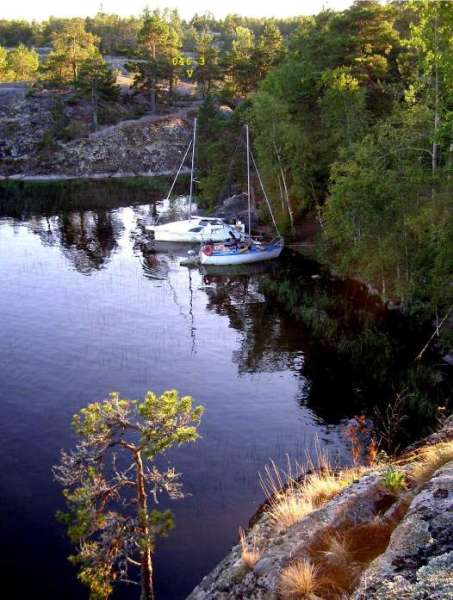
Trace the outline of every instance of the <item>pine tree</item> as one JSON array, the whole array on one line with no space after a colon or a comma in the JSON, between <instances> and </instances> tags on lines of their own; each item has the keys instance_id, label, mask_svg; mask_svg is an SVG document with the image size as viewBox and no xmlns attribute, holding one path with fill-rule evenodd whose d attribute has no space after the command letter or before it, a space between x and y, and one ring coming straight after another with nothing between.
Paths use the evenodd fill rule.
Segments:
<instances>
[{"instance_id":1,"label":"pine tree","mask_svg":"<svg viewBox=\"0 0 453 600\"><path fill-rule=\"evenodd\" d=\"M158 494L164 490L173 499L183 498L179 475L173 467L163 471L156 466L156 459L171 448L197 440L197 430L203 410L201 406L193 408L191 398L187 396L180 398L175 389L158 396L149 391L143 402L124 399L114 392L108 400L88 405L73 417L73 426L79 440L74 451L62 453L60 462L53 470L57 481L63 485L68 512L58 514L59 520L66 524L71 541L77 545L77 554L69 558L79 566L79 580L90 588L92 599L105 600L111 595L115 583L135 581L135 573L139 574L142 600L154 600L152 555L157 535L165 535L174 526L171 511L149 510L149 502L152 498L156 504Z\"/></svg>"},{"instance_id":2,"label":"pine tree","mask_svg":"<svg viewBox=\"0 0 453 600\"><path fill-rule=\"evenodd\" d=\"M221 71L219 65L219 51L214 45L214 36L206 31L199 32L195 32L194 38L198 64L195 73L195 78L201 88L204 99L211 94L213 83L217 80L221 79Z\"/></svg>"},{"instance_id":3,"label":"pine tree","mask_svg":"<svg viewBox=\"0 0 453 600\"><path fill-rule=\"evenodd\" d=\"M246 27L238 26L235 31L231 52L227 53L225 64L229 75L238 93L244 96L254 88L255 78L255 66L253 60L253 55L255 44L255 39L251 30Z\"/></svg>"},{"instance_id":4,"label":"pine tree","mask_svg":"<svg viewBox=\"0 0 453 600\"><path fill-rule=\"evenodd\" d=\"M93 130L96 130L98 126L98 117L99 103L117 100L120 92L119 86L115 83L115 78L111 70L101 56L95 56L88 59L81 64L76 86L80 90L82 94L90 98L92 104Z\"/></svg>"},{"instance_id":5,"label":"pine tree","mask_svg":"<svg viewBox=\"0 0 453 600\"><path fill-rule=\"evenodd\" d=\"M61 30L52 34L52 43L53 49L48 55L45 66L45 70L49 78L60 83L66 83L70 82L75 84L78 78L79 70L82 63L88 59L99 56L99 51L98 47L99 39L94 35L86 31L84 23L82 19L73 19L66 22Z\"/></svg>"},{"instance_id":6,"label":"pine tree","mask_svg":"<svg viewBox=\"0 0 453 600\"><path fill-rule=\"evenodd\" d=\"M134 70L136 74L134 84L135 87L144 91L149 94L150 103L152 113L156 108L156 100L159 81L168 75L168 68L167 51L171 34L169 25L158 9L152 12L146 11L144 15L143 26L139 33L138 40L141 58L145 60L145 63L136 63Z\"/></svg>"}]
</instances>

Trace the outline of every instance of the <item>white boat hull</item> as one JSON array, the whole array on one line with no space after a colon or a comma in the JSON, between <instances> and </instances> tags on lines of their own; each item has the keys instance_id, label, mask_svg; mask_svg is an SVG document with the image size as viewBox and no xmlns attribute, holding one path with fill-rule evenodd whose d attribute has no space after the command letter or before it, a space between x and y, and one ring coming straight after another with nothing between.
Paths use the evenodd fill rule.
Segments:
<instances>
[{"instance_id":1,"label":"white boat hull","mask_svg":"<svg viewBox=\"0 0 453 600\"><path fill-rule=\"evenodd\" d=\"M209 235L198 234L194 233L184 232L180 233L163 229L164 230L158 230L154 229L154 239L157 241L168 242L191 243L202 243L211 240L214 242L221 242L228 239L228 233L225 234L225 231L217 232L213 232Z\"/></svg>"},{"instance_id":2,"label":"white boat hull","mask_svg":"<svg viewBox=\"0 0 453 600\"><path fill-rule=\"evenodd\" d=\"M279 257L283 249L283 243L277 243L261 249L255 248L250 251L241 252L239 251L233 251L226 253L213 253L209 255L205 254L202 249L200 253L200 261L202 265L210 265L223 266L248 264L275 259Z\"/></svg>"},{"instance_id":3,"label":"white boat hull","mask_svg":"<svg viewBox=\"0 0 453 600\"><path fill-rule=\"evenodd\" d=\"M210 221L221 221L217 219L213 219L196 217L191 219L169 223L167 224L146 226L145 230L151 233L156 241L168 242L195 243L201 243L209 241L216 242L222 242L231 238L231 234L237 237L241 235L240 231L234 227L226 224L210 223ZM207 223L201 227L200 223Z\"/></svg>"}]
</instances>

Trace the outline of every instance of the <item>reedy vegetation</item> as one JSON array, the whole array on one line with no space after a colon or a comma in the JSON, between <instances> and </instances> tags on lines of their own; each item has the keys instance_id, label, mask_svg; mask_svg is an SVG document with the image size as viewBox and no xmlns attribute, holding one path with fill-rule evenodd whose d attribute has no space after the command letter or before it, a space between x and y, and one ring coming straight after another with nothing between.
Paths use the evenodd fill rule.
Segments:
<instances>
[{"instance_id":1,"label":"reedy vegetation","mask_svg":"<svg viewBox=\"0 0 453 600\"><path fill-rule=\"evenodd\" d=\"M287 471L281 471L273 461L265 468L264 476L260 476L261 486L267 497L268 505L266 509L267 514L277 530L284 531L310 513L324 504L349 485L366 471L366 467L358 466L341 470L336 472L332 467L328 456L318 448L317 453L316 464L307 456L305 468L297 462L293 467L288 457Z\"/></svg>"}]
</instances>

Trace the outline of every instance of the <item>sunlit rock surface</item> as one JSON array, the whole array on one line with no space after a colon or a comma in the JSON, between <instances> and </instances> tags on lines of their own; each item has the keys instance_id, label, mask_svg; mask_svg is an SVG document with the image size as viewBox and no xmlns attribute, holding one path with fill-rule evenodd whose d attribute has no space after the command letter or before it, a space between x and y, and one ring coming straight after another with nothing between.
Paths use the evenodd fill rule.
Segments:
<instances>
[{"instance_id":1,"label":"sunlit rock surface","mask_svg":"<svg viewBox=\"0 0 453 600\"><path fill-rule=\"evenodd\" d=\"M393 533L387 551L373 562L362 578L362 583L352 596L353 600L432 599L441 599L453 598L453 462L440 468L413 501L406 516Z\"/></svg>"},{"instance_id":2,"label":"sunlit rock surface","mask_svg":"<svg viewBox=\"0 0 453 600\"><path fill-rule=\"evenodd\" d=\"M138 119L125 120L111 126L102 127L97 131L67 142L57 141L48 142L49 133L55 125L55 97L41 93L38 97L23 97L17 94L14 101L0 102L0 177L99 177L166 174L176 172L192 132L192 113L194 106L178 110L167 116L147 115ZM90 105L77 105L77 114L69 123L79 123L90 120Z\"/></svg>"},{"instance_id":3,"label":"sunlit rock surface","mask_svg":"<svg viewBox=\"0 0 453 600\"><path fill-rule=\"evenodd\" d=\"M349 597L355 600L390 600L453 599L453 462L449 462L437 470L430 479L411 500L407 512L393 531L388 546L362 573L357 586ZM324 527L338 527L338 523L347 516L347 520L356 524L371 522L377 517L390 518L397 504L381 510L377 508L385 505L386 493L380 484L382 470L366 474L346 488L328 503L308 515L285 531L279 532L272 524L266 511L261 512L247 534L248 538L254 537L258 548L264 548L253 568L247 568L241 557L241 544L237 545L213 571L207 575L189 596L189 600L228 599L257 599L276 600L281 597L279 593L279 580L282 570L296 558L303 556L307 545ZM453 439L453 429L451 421L442 430L423 442L428 445Z\"/></svg>"}]
</instances>

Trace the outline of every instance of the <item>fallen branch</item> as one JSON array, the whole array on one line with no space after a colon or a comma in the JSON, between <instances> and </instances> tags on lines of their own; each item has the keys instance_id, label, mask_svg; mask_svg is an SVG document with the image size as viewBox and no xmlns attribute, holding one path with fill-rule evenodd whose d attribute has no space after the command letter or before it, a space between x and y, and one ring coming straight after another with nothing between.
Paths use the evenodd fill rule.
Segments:
<instances>
[{"instance_id":1,"label":"fallen branch","mask_svg":"<svg viewBox=\"0 0 453 600\"><path fill-rule=\"evenodd\" d=\"M439 332L444 322L445 322L452 310L453 306L450 306L449 310L447 312L440 322L436 326L435 330L425 345L416 357L415 360L420 360L427 349L434 338L434 337L439 335Z\"/></svg>"}]
</instances>

